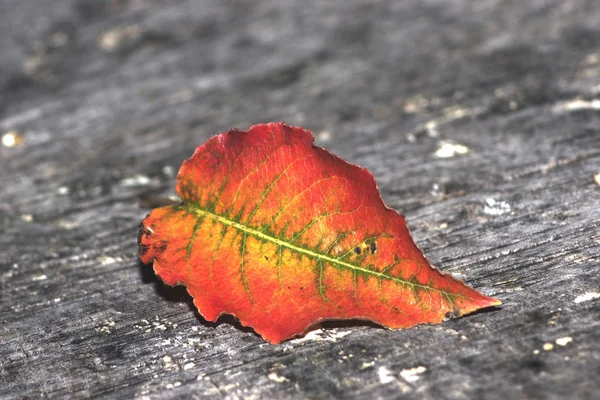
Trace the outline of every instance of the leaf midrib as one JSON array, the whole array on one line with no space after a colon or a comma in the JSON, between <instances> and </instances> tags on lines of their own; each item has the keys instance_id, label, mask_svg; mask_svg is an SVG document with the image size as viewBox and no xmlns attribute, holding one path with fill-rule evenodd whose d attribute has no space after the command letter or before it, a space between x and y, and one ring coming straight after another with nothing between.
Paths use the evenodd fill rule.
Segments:
<instances>
[{"instance_id":1,"label":"leaf midrib","mask_svg":"<svg viewBox=\"0 0 600 400\"><path fill-rule=\"evenodd\" d=\"M311 250L298 246L276 237L269 235L238 222L203 209L197 205L183 204L187 210L196 214L202 217L208 217L225 225L230 226L255 237L275 244L301 254L304 254L310 257L322 260L341 267L344 267L350 270L363 273L415 288L419 288L436 291L448 296L453 296L464 297L458 294L447 292L430 286L407 281L376 271L357 266Z\"/></svg>"}]
</instances>

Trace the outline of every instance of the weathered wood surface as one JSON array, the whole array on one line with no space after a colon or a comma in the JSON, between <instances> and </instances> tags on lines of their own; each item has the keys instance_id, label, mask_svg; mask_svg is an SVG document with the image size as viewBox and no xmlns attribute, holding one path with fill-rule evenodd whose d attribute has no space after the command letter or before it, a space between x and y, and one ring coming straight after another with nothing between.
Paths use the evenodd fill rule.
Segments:
<instances>
[{"instance_id":1,"label":"weathered wood surface","mask_svg":"<svg viewBox=\"0 0 600 400\"><path fill-rule=\"evenodd\" d=\"M597 398L600 387L600 190L593 177L600 172L600 2L591 0L479 1L207 1L140 1L5 0L0 3L0 132L18 131L25 139L21 147L0 146L0 398L35 398L307 398ZM391 331L364 324L331 324L305 338L273 346L225 317L220 324L207 324L192 308L184 290L164 287L137 259L136 236L138 224L148 211L141 197L173 195L176 169L198 144L220 131L278 119L314 130L319 144L374 173L387 204L405 213L416 240L433 264L505 303L501 309L411 330Z\"/></svg>"}]
</instances>

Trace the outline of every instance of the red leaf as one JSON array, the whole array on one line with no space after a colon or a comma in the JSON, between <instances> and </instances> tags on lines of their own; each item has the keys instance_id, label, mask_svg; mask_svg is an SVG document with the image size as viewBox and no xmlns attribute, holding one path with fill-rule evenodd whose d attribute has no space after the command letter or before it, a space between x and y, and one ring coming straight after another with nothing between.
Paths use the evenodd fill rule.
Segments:
<instances>
[{"instance_id":1,"label":"red leaf","mask_svg":"<svg viewBox=\"0 0 600 400\"><path fill-rule=\"evenodd\" d=\"M184 204L154 209L142 224L139 237L140 258L145 264L154 261L154 270L167 285L185 284L200 313L209 321L216 321L222 313L235 315L243 325L250 326L266 340L275 343L305 332L311 325L326 319L367 319L390 328L404 328L423 323L440 323L446 315L461 316L481 308L501 304L498 300L483 295L459 281L432 268L412 240L403 216L384 205L373 177L367 170L351 164L314 145L312 132L280 123L255 125L247 131L232 130L214 137L196 149L192 157L184 162L179 172L177 190Z\"/></svg>"}]
</instances>

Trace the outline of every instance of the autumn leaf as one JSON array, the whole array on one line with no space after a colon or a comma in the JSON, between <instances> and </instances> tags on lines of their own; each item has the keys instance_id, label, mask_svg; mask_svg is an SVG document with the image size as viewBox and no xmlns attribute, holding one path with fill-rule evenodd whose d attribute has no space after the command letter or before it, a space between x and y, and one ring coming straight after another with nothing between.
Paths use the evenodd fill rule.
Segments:
<instances>
[{"instance_id":1,"label":"autumn leaf","mask_svg":"<svg viewBox=\"0 0 600 400\"><path fill-rule=\"evenodd\" d=\"M448 316L458 317L484 307L499 305L500 301L483 295L455 279L433 268L413 242L403 216L384 205L372 175L367 170L351 164L314 145L312 132L280 123L254 125L247 131L234 130L215 136L197 148L192 157L184 162L179 172L177 190L184 204L154 209L142 223L138 239L140 258L145 264L153 261L156 274L168 285L185 285L199 311L206 320L215 321L223 314L232 314L273 344L305 332L314 324L326 319L366 319L390 328L404 328L423 323L439 323Z\"/></svg>"}]
</instances>

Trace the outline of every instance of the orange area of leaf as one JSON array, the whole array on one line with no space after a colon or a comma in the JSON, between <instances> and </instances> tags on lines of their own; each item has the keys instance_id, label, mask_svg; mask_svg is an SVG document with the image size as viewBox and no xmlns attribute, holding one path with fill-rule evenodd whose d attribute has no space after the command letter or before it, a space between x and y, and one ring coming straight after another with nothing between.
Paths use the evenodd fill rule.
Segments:
<instances>
[{"instance_id":1,"label":"orange area of leaf","mask_svg":"<svg viewBox=\"0 0 600 400\"><path fill-rule=\"evenodd\" d=\"M197 148L193 156L184 162L179 172L177 190L184 204L154 209L142 223L138 240L141 260L146 263L154 262L154 271L168 285L185 285L200 313L209 321L216 321L223 313L235 315L243 325L251 327L265 339L274 343L302 334L317 322L328 319L368 319L389 328L404 328L423 323L439 323L449 315L457 317L485 307L499 305L500 301L483 295L463 283L433 268L413 242L403 216L384 205L372 175L367 170L351 164L314 145L312 132L280 123L255 125L247 131L232 130L216 136Z\"/></svg>"}]
</instances>

